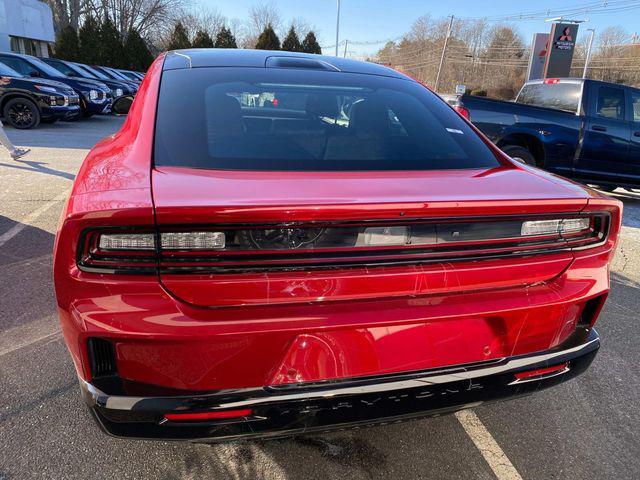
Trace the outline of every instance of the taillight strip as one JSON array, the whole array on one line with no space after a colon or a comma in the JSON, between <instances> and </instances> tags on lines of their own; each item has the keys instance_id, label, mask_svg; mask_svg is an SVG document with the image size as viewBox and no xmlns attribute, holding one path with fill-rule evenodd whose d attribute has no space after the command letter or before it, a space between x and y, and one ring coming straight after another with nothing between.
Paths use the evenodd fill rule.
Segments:
<instances>
[{"instance_id":1,"label":"taillight strip","mask_svg":"<svg viewBox=\"0 0 640 480\"><path fill-rule=\"evenodd\" d=\"M587 216L573 214L484 219L441 219L347 223L255 225L224 225L168 226L156 231L146 228L101 228L85 230L80 239L77 263L81 270L120 273L153 274L158 272L173 273L238 273L256 271L280 271L412 264L532 255L592 247L603 242L609 229L610 215L598 212ZM568 232L562 229L567 224Z\"/></svg>"}]
</instances>

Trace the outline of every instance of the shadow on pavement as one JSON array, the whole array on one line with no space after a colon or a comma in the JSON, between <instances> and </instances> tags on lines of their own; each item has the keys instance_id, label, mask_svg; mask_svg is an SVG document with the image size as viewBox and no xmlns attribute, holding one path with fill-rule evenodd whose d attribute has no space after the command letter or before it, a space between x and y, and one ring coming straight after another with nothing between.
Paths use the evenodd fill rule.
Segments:
<instances>
[{"instance_id":1,"label":"shadow on pavement","mask_svg":"<svg viewBox=\"0 0 640 480\"><path fill-rule=\"evenodd\" d=\"M75 178L75 175L62 171L53 169L46 167L47 163L43 162L39 162L26 160L18 160L13 163L0 163L0 166L4 167L11 168L52 175L72 180Z\"/></svg>"},{"instance_id":2,"label":"shadow on pavement","mask_svg":"<svg viewBox=\"0 0 640 480\"><path fill-rule=\"evenodd\" d=\"M27 324L55 314L56 310L52 276L52 254L54 239L54 235L46 230L31 226L26 226L17 235L7 241L0 249L0 276L2 280L0 284L0 334L10 328ZM12 219L0 215L0 236L19 223ZM2 384L2 374L0 370L0 384Z\"/></svg>"}]
</instances>

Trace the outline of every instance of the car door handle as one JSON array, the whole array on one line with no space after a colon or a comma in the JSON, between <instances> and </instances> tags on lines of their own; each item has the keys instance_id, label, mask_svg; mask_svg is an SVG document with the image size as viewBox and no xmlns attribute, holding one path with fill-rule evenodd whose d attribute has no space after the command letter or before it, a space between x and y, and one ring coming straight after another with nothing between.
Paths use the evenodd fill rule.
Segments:
<instances>
[{"instance_id":1,"label":"car door handle","mask_svg":"<svg viewBox=\"0 0 640 480\"><path fill-rule=\"evenodd\" d=\"M607 127L599 125L593 125L592 128L592 130L596 131L605 132L607 131Z\"/></svg>"}]
</instances>

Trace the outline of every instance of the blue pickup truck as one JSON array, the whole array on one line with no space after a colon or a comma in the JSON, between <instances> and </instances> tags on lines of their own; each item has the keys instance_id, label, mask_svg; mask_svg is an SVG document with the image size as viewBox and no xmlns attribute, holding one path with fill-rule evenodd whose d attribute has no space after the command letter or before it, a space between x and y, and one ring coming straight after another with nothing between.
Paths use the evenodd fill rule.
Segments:
<instances>
[{"instance_id":1,"label":"blue pickup truck","mask_svg":"<svg viewBox=\"0 0 640 480\"><path fill-rule=\"evenodd\" d=\"M617 187L640 188L640 89L622 85L590 80L568 78L527 81L513 102L468 95L454 98L443 96L455 109L468 118L492 141L513 158L585 183L595 184L610 192Z\"/></svg>"}]
</instances>

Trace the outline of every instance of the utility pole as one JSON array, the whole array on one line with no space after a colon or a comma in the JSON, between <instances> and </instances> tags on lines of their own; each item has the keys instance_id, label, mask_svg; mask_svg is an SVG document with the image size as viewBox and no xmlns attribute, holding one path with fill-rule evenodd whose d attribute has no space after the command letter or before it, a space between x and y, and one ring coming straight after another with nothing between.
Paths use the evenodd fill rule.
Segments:
<instances>
[{"instance_id":1,"label":"utility pole","mask_svg":"<svg viewBox=\"0 0 640 480\"><path fill-rule=\"evenodd\" d=\"M434 91L438 92L441 73L444 62L447 47L449 38L451 34L454 17L455 16L451 15L442 51L435 84Z\"/></svg>"},{"instance_id":2,"label":"utility pole","mask_svg":"<svg viewBox=\"0 0 640 480\"><path fill-rule=\"evenodd\" d=\"M589 65L594 37L595 29L591 28L587 30L590 31L590 36L587 49L585 60L584 70L583 71L582 77L584 80L587 76L588 65Z\"/></svg>"},{"instance_id":3,"label":"utility pole","mask_svg":"<svg viewBox=\"0 0 640 480\"><path fill-rule=\"evenodd\" d=\"M346 58L348 42L348 39L345 39L345 44L343 57Z\"/></svg>"},{"instance_id":4,"label":"utility pole","mask_svg":"<svg viewBox=\"0 0 640 480\"><path fill-rule=\"evenodd\" d=\"M340 0L337 0L337 8L336 29L335 50L335 56L338 57L339 38L339 34L340 14Z\"/></svg>"}]
</instances>

